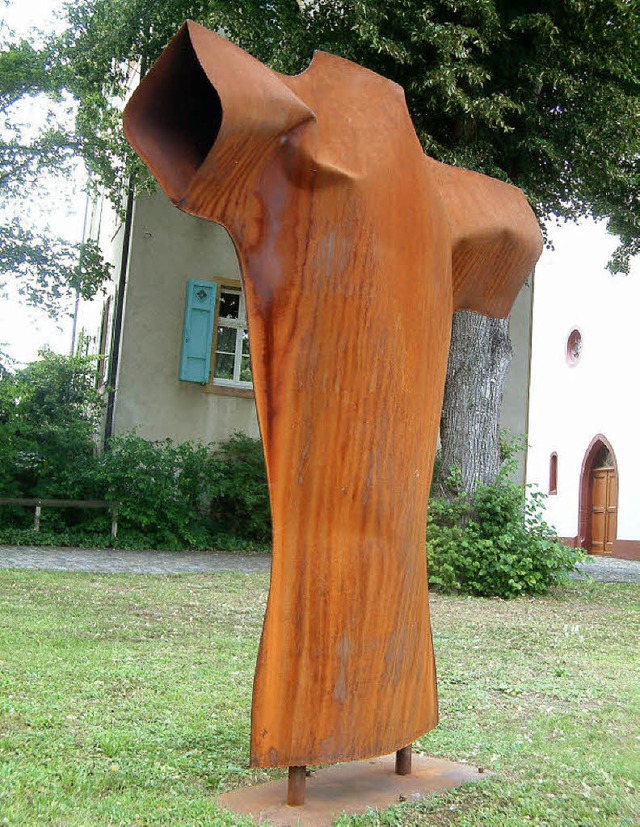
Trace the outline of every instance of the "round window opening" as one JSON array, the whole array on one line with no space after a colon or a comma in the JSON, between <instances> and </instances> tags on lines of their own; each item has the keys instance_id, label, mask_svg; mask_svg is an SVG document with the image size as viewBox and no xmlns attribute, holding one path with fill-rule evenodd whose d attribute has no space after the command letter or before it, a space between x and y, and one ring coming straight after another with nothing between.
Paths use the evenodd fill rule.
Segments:
<instances>
[{"instance_id":1,"label":"round window opening","mask_svg":"<svg viewBox=\"0 0 640 827\"><path fill-rule=\"evenodd\" d=\"M580 359L583 344L581 332L577 329L574 329L569 335L567 342L566 353L567 362L571 366L576 365Z\"/></svg>"}]
</instances>

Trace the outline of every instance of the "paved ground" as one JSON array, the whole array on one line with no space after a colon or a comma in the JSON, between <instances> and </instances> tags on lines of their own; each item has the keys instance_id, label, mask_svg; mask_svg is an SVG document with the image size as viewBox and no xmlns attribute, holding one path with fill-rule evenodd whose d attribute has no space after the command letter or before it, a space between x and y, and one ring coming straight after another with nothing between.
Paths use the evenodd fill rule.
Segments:
<instances>
[{"instance_id":1,"label":"paved ground","mask_svg":"<svg viewBox=\"0 0 640 827\"><path fill-rule=\"evenodd\" d=\"M77 571L100 573L171 574L230 570L243 571L270 571L270 556L265 554L201 552L174 552L72 549L68 548L0 546L0 568L20 568ZM640 582L640 561L632 561L594 557L579 566L575 576L579 578L590 577L601 582Z\"/></svg>"},{"instance_id":2,"label":"paved ground","mask_svg":"<svg viewBox=\"0 0 640 827\"><path fill-rule=\"evenodd\" d=\"M269 571L271 559L269 554L196 552L97 550L45 547L22 547L0 546L0 568L20 568L91 572L98 573L172 574L231 570L242 571Z\"/></svg>"},{"instance_id":3,"label":"paved ground","mask_svg":"<svg viewBox=\"0 0 640 827\"><path fill-rule=\"evenodd\" d=\"M613 558L595 557L590 557L586 563L578 565L577 579L583 579L583 577L588 576L598 581L605 582L615 582L622 583L627 582L640 583L640 561L632 561Z\"/></svg>"}]
</instances>

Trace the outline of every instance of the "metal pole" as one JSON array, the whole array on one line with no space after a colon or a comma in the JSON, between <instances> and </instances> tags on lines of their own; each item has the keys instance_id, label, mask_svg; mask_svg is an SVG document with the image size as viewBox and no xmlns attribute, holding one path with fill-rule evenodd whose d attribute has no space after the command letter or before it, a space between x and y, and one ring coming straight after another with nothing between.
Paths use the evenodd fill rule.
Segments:
<instances>
[{"instance_id":1,"label":"metal pole","mask_svg":"<svg viewBox=\"0 0 640 827\"><path fill-rule=\"evenodd\" d=\"M306 766L289 766L287 804L290 806L302 806L305 801Z\"/></svg>"},{"instance_id":2,"label":"metal pole","mask_svg":"<svg viewBox=\"0 0 640 827\"><path fill-rule=\"evenodd\" d=\"M396 752L395 769L396 774L403 776L411 774L412 756L412 745L410 744Z\"/></svg>"},{"instance_id":3,"label":"metal pole","mask_svg":"<svg viewBox=\"0 0 640 827\"><path fill-rule=\"evenodd\" d=\"M109 358L109 366L107 382L107 395L104 434L104 449L108 450L109 440L113 433L114 422L115 396L117 390L118 372L125 293L127 285L132 225L133 221L135 194L134 177L130 177L128 186L126 211L123 234L123 243L120 267L119 281L115 301L115 310Z\"/></svg>"},{"instance_id":4,"label":"metal pole","mask_svg":"<svg viewBox=\"0 0 640 827\"><path fill-rule=\"evenodd\" d=\"M75 301L70 350L70 355L73 356L76 350L76 339L77 329L79 310L80 292L79 288L76 288L75 295ZM82 235L81 241L83 244L87 241L88 229L87 231L90 199L89 192L86 193ZM80 266L80 260L77 265Z\"/></svg>"}]
</instances>

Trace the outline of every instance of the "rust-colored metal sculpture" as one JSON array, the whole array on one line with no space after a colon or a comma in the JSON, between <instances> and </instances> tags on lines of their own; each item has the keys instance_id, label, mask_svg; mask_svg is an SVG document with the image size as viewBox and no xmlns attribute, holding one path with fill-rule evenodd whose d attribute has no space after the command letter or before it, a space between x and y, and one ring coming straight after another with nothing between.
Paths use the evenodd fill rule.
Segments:
<instances>
[{"instance_id":1,"label":"rust-colored metal sculpture","mask_svg":"<svg viewBox=\"0 0 640 827\"><path fill-rule=\"evenodd\" d=\"M357 65L325 53L316 53L310 67L296 78L275 73L227 41L190 21L181 29L134 94L125 113L126 135L175 205L187 212L225 225L236 245L246 294L255 393L268 473L274 534L271 585L254 685L250 764L263 767L292 766L372 757L403 748L437 724L436 682L430 628L425 559L425 523L453 312L463 307L503 317L542 250L538 225L520 190L480 175L440 164L423 155L399 86ZM400 771L410 771L410 753L399 755Z\"/></svg>"}]
</instances>

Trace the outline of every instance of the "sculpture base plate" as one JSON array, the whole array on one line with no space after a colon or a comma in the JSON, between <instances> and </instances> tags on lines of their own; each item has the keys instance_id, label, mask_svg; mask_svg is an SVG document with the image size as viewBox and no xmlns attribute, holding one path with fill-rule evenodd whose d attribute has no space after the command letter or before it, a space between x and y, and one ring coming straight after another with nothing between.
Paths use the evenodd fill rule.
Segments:
<instances>
[{"instance_id":1,"label":"sculpture base plate","mask_svg":"<svg viewBox=\"0 0 640 827\"><path fill-rule=\"evenodd\" d=\"M403 801L412 801L432 793L440 792L469 782L481 780L488 775L471 766L414 754L412 760L412 774L402 777L395 773L395 754L361 761L338 764L316 771L306 779L306 797L304 805L297 807L287 806L287 778L233 791L219 797L219 806L238 814L249 815L259 822L267 820L281 827L328 827L343 812L349 815L361 814L370 809L384 809Z\"/></svg>"}]
</instances>

